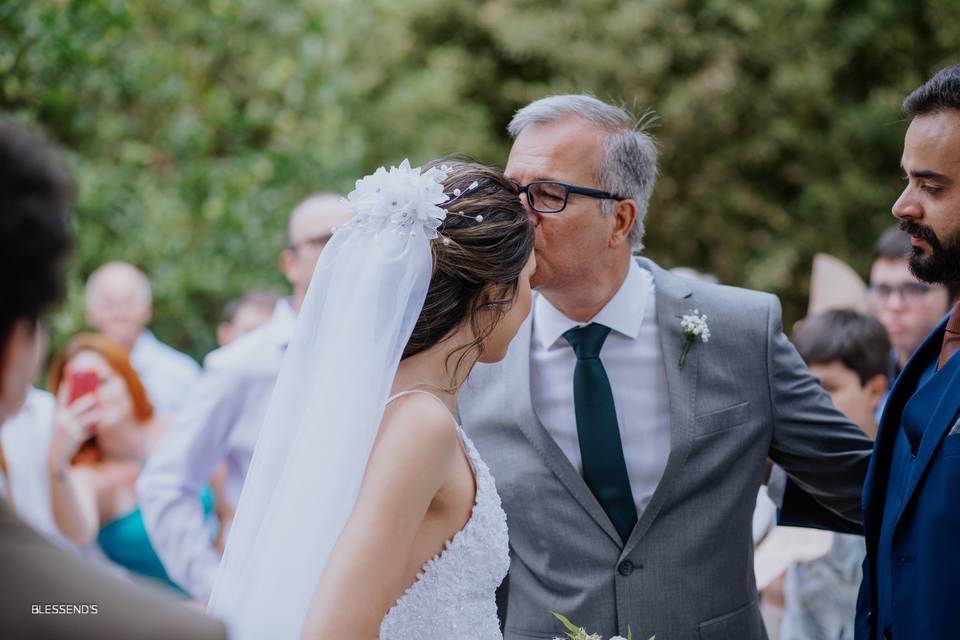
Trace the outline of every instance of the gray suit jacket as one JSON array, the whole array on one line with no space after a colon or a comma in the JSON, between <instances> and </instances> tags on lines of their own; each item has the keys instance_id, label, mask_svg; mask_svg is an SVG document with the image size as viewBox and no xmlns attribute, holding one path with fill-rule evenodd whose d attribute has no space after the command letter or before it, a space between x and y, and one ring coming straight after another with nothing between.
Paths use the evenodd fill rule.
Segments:
<instances>
[{"instance_id":1,"label":"gray suit jacket","mask_svg":"<svg viewBox=\"0 0 960 640\"><path fill-rule=\"evenodd\" d=\"M494 474L508 519L511 553L505 635L507 640L563 635L550 611L561 612L577 624L606 637L632 629L634 638L645 640L656 633L657 640L729 639L748 640L766 638L758 607L753 565L751 519L768 454L819 502L850 522L860 521L860 491L873 443L835 409L782 331L779 301L769 294L684 280L645 260L638 261L654 275L657 314L670 400L671 449L663 477L625 545L584 481L537 418L531 403L529 361L532 320L527 319L502 363L476 366L460 397L461 422ZM708 316L711 341L692 345L683 369L678 366L684 339L678 318L696 308Z\"/></svg>"}]
</instances>

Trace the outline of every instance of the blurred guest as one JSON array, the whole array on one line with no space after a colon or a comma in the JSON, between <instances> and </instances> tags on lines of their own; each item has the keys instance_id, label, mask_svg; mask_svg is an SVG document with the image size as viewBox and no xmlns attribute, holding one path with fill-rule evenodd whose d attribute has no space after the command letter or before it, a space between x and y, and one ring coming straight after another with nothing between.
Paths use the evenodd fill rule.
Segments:
<instances>
[{"instance_id":1,"label":"blurred guest","mask_svg":"<svg viewBox=\"0 0 960 640\"><path fill-rule=\"evenodd\" d=\"M873 263L871 267L869 288L875 315L885 327L892 346L891 358L892 374L896 375L925 338L942 320L960 291L958 283L941 284L922 282L909 268L909 259L913 252L909 236L898 227L892 227L882 234L875 246Z\"/></svg>"},{"instance_id":2,"label":"blurred guest","mask_svg":"<svg viewBox=\"0 0 960 640\"><path fill-rule=\"evenodd\" d=\"M880 421L874 452L863 483L862 507L867 556L857 609L856 634L857 639L956 638L960 620L955 602L960 585L960 549L957 544L957 532L960 528L960 504L957 500L960 442L960 325L960 303L955 303L951 310L915 350L894 382ZM942 69L903 100L902 111L908 122L900 163L905 176L903 191L891 209L912 242L908 268L923 282L930 285L960 282L960 134L960 64ZM819 505L799 487L788 483L780 515L781 523L828 527L849 532L858 532ZM823 464L831 465L837 451L824 457Z\"/></svg>"},{"instance_id":3,"label":"blurred guest","mask_svg":"<svg viewBox=\"0 0 960 640\"><path fill-rule=\"evenodd\" d=\"M235 508L286 346L292 336L296 314L304 298L319 256L335 227L347 221L352 214L338 195L320 194L309 198L294 209L288 222L287 247L281 257L281 267L293 290L293 296L279 301L269 322L206 357L204 376L187 409L182 413L149 462L138 484L138 490L145 520L151 539L170 576L198 599L208 601L220 559L219 551L204 535L203 515L197 497L199 490L219 465L226 462L226 500Z\"/></svg>"},{"instance_id":4,"label":"blurred guest","mask_svg":"<svg viewBox=\"0 0 960 640\"><path fill-rule=\"evenodd\" d=\"M876 437L877 425L874 419L876 409L887 388L888 357L890 344L882 324L874 318L851 310L834 310L810 317L798 323L793 340L798 351L831 398L835 406L872 438ZM866 552L863 535L835 534L829 551L820 558L792 564L787 570L784 586L785 610L779 640L853 640L857 598L862 578L862 565Z\"/></svg>"},{"instance_id":5,"label":"blurred guest","mask_svg":"<svg viewBox=\"0 0 960 640\"><path fill-rule=\"evenodd\" d=\"M224 308L221 321L217 328L217 343L223 347L267 322L271 319L279 297L274 292L267 290L253 290L240 297L230 301ZM211 477L211 485L214 495L214 504L218 520L221 524L214 546L221 555L224 549L227 526L234 516L234 509L228 497L227 480L227 464L223 461L214 471Z\"/></svg>"},{"instance_id":6,"label":"blurred guest","mask_svg":"<svg viewBox=\"0 0 960 640\"><path fill-rule=\"evenodd\" d=\"M278 299L276 294L268 290L253 290L229 302L224 308L221 321L217 328L217 341L220 347L225 346L239 337L266 323L271 318Z\"/></svg>"},{"instance_id":7,"label":"blurred guest","mask_svg":"<svg viewBox=\"0 0 960 640\"><path fill-rule=\"evenodd\" d=\"M126 350L102 336L82 333L72 339L51 366L50 388L57 396L57 408L48 456L48 469L54 519L62 534L77 546L85 547L96 542L109 559L133 572L177 588L167 575L147 536L136 500L135 484L145 460L168 425L167 419L157 417L138 376L130 364ZM212 508L212 499L207 491L203 505L208 514Z\"/></svg>"},{"instance_id":8,"label":"blurred guest","mask_svg":"<svg viewBox=\"0 0 960 640\"><path fill-rule=\"evenodd\" d=\"M113 342L129 350L131 363L139 375L158 414L163 415L180 409L199 377L199 367L193 359L158 340L146 327L152 317L152 297L150 284L145 274L132 265L121 262L110 262L98 268L88 279L86 289L86 311L89 324Z\"/></svg>"},{"instance_id":9,"label":"blurred guest","mask_svg":"<svg viewBox=\"0 0 960 640\"><path fill-rule=\"evenodd\" d=\"M0 343L0 431L8 419L20 410L36 375L45 332L40 320L59 296L63 285L62 264L70 244L67 217L72 206L72 181L60 162L40 140L17 126L0 119L0 195L4 201L0 214ZM64 549L55 546L14 514L6 500L0 500L0 614L4 638L85 639L115 637L135 637L144 639L191 638L225 638L224 626L142 587L123 582ZM54 607L85 607L82 613L95 615L43 615Z\"/></svg>"}]
</instances>

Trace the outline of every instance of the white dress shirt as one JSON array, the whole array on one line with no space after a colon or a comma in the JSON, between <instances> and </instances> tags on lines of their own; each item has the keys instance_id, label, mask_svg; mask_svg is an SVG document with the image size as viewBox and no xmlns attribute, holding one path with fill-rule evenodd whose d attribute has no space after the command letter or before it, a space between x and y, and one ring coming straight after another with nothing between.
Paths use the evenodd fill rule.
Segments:
<instances>
[{"instance_id":1,"label":"white dress shirt","mask_svg":"<svg viewBox=\"0 0 960 640\"><path fill-rule=\"evenodd\" d=\"M642 514L663 474L670 450L670 404L656 313L655 289L652 275L632 261L627 275L618 292L591 321L612 328L599 355L611 384L627 471L638 516ZM575 415L573 379L577 356L561 334L570 329L590 323L579 323L566 317L543 296L537 295L533 310L533 337L531 347L531 388L533 407L541 422L579 473L583 472Z\"/></svg>"},{"instance_id":2,"label":"white dress shirt","mask_svg":"<svg viewBox=\"0 0 960 640\"><path fill-rule=\"evenodd\" d=\"M131 364L138 374L158 415L169 414L181 408L189 397L200 375L200 367L191 357L176 350L158 340L152 332L144 330L140 335L130 355Z\"/></svg>"},{"instance_id":3,"label":"white dress shirt","mask_svg":"<svg viewBox=\"0 0 960 640\"><path fill-rule=\"evenodd\" d=\"M204 601L209 599L221 557L212 546L199 498L202 487L207 484L215 468L223 461L227 463L226 494L232 507L236 506L286 347L292 336L297 318L287 300L280 300L267 323L207 356L203 375L187 406L180 412L175 423L159 442L138 482L138 495L146 527L152 543L169 576L195 597Z\"/></svg>"},{"instance_id":4,"label":"white dress shirt","mask_svg":"<svg viewBox=\"0 0 960 640\"><path fill-rule=\"evenodd\" d=\"M109 561L96 543L81 548L61 534L53 514L47 463L47 458L56 410L56 400L50 393L37 389L31 389L23 406L17 414L9 418L0 425L0 437L7 465L7 477L0 473L0 499L9 498L17 515L50 541L98 564L103 569L125 579L128 575L125 569Z\"/></svg>"},{"instance_id":5,"label":"white dress shirt","mask_svg":"<svg viewBox=\"0 0 960 640\"><path fill-rule=\"evenodd\" d=\"M31 389L24 405L18 413L4 422L0 430L0 437L7 465L8 478L0 475L0 483L5 484L1 493L10 497L15 511L24 520L52 541L63 546L71 546L60 533L53 518L49 480L46 461L53 427L55 400L49 393L36 389Z\"/></svg>"}]
</instances>

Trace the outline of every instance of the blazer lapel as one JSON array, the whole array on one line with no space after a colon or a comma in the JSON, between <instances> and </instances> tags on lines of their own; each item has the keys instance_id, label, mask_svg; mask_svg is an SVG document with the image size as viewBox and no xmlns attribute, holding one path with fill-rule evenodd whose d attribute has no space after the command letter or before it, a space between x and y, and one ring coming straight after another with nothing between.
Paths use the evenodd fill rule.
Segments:
<instances>
[{"instance_id":1,"label":"blazer lapel","mask_svg":"<svg viewBox=\"0 0 960 640\"><path fill-rule=\"evenodd\" d=\"M532 386L530 375L530 347L532 339L532 313L521 327L515 340L516 352L509 355L517 361L504 369L515 376L506 381L506 400L511 404L509 415L517 416L518 428L551 471L597 524L617 545L622 547L623 543L614 526L594 495L553 438L545 429L534 411L531 394Z\"/></svg>"},{"instance_id":2,"label":"blazer lapel","mask_svg":"<svg viewBox=\"0 0 960 640\"><path fill-rule=\"evenodd\" d=\"M900 373L890 391L880 421L873 455L870 460L863 488L861 504L864 516L865 536L869 544L878 541L887 487L888 471L894 446L902 421L903 409L915 391L922 374L939 349L942 331L934 331L913 354Z\"/></svg>"},{"instance_id":3,"label":"blazer lapel","mask_svg":"<svg viewBox=\"0 0 960 640\"><path fill-rule=\"evenodd\" d=\"M689 453L694 424L696 392L701 349L694 345L689 349L683 369L678 367L685 339L680 323L680 317L693 311L692 291L684 280L667 272L648 260L638 259L640 266L650 271L654 277L656 302L656 312L669 396L670 412L670 451L663 475L624 548L623 555L629 554L649 528L666 501L670 489L674 486Z\"/></svg>"},{"instance_id":4,"label":"blazer lapel","mask_svg":"<svg viewBox=\"0 0 960 640\"><path fill-rule=\"evenodd\" d=\"M960 407L960 393L949 393L949 389L958 389L960 384L960 361L954 358L946 364L942 370L921 389L915 391L913 395L922 394L930 394L931 406L930 418L924 430L917 456L910 474L906 491L898 517L898 522L916 490L919 483L931 461L934 453L955 421ZM942 342L942 330L934 333L939 337L937 353Z\"/></svg>"}]
</instances>

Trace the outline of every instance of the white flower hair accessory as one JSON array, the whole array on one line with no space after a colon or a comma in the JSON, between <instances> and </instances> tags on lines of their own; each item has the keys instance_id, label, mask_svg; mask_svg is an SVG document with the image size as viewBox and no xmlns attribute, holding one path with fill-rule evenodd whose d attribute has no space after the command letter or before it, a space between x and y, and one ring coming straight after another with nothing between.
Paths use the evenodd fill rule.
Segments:
<instances>
[{"instance_id":1,"label":"white flower hair accessory","mask_svg":"<svg viewBox=\"0 0 960 640\"><path fill-rule=\"evenodd\" d=\"M684 315L680 318L680 324L683 331L685 339L679 363L679 369L684 367L687 354L690 348L694 343L699 342L707 343L711 335L706 315L700 315L699 310L695 309L692 314Z\"/></svg>"},{"instance_id":2,"label":"white flower hair accessory","mask_svg":"<svg viewBox=\"0 0 960 640\"><path fill-rule=\"evenodd\" d=\"M439 237L437 230L448 214L445 206L479 185L475 180L466 190L455 189L452 197L444 191L443 181L450 175L450 169L447 165L435 166L423 171L418 167L412 167L406 158L399 167L379 168L372 174L356 181L354 190L348 194L346 201L355 213L360 225L373 220L382 224L389 223L399 232L408 232L412 235L423 234L428 240ZM470 216L482 223L482 216ZM449 244L449 239L444 237L444 243Z\"/></svg>"}]
</instances>

